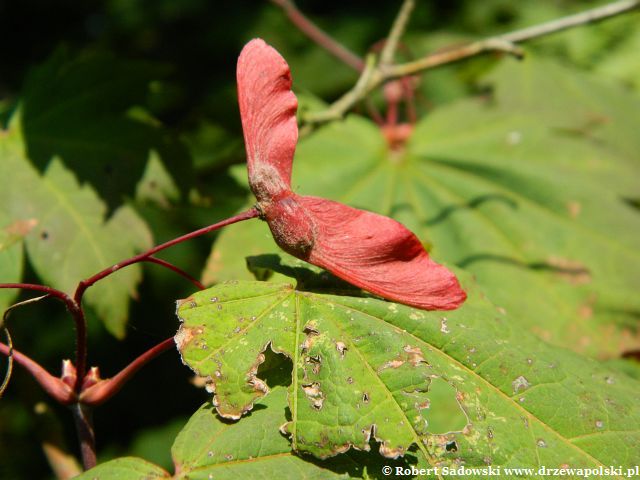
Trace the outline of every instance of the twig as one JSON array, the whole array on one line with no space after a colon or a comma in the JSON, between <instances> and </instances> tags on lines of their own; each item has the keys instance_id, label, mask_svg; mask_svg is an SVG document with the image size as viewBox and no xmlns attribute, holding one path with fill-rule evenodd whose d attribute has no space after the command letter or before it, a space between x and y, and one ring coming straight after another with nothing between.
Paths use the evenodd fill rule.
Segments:
<instances>
[{"instance_id":1,"label":"twig","mask_svg":"<svg viewBox=\"0 0 640 480\"><path fill-rule=\"evenodd\" d=\"M28 299L10 306L3 314L0 326L5 325L10 314L13 310L22 306L40 301L51 296L58 298L65 302L66 307L71 313L75 322L77 331L86 332L83 312L79 309L71 297L64 293L55 289L45 286L34 284L0 284L1 288L18 288L45 292L46 294L42 296ZM20 354L24 358L26 363L22 364L34 377L43 387L49 394L61 403L65 404L69 403L75 399L75 395L70 394L68 385L63 382L59 379L49 374L38 364L24 355ZM11 363L15 353L10 342L9 358ZM77 340L77 351L82 351L82 347L83 343ZM76 385L76 391L80 391L78 382ZM9 339L9 332L5 330ZM20 363L17 356L16 361Z\"/></svg>"},{"instance_id":2,"label":"twig","mask_svg":"<svg viewBox=\"0 0 640 480\"><path fill-rule=\"evenodd\" d=\"M379 84L373 76L376 75L375 60L374 55L368 55L366 61L366 65L354 87L335 102L326 110L319 112L310 112L304 116L304 120L309 123L321 123L332 120L338 119L352 106L360 99L365 97L370 90L369 86L373 84Z\"/></svg>"},{"instance_id":3,"label":"twig","mask_svg":"<svg viewBox=\"0 0 640 480\"><path fill-rule=\"evenodd\" d=\"M392 64L399 40L404 33L412 11L415 5L415 0L404 0L399 12L394 21L381 53L380 56L380 65L387 65Z\"/></svg>"},{"instance_id":4,"label":"twig","mask_svg":"<svg viewBox=\"0 0 640 480\"><path fill-rule=\"evenodd\" d=\"M138 262L144 261L156 253L177 244L203 235L234 223L258 217L259 213L254 206L251 209L217 223L186 234L154 247L149 250L114 265L80 282L74 295L74 300L80 305L84 292L98 281L125 267Z\"/></svg>"},{"instance_id":5,"label":"twig","mask_svg":"<svg viewBox=\"0 0 640 480\"><path fill-rule=\"evenodd\" d=\"M202 283L186 272L178 267L166 261L153 256L143 259L143 261L160 265L180 275L188 280L199 289L202 290L206 288Z\"/></svg>"},{"instance_id":6,"label":"twig","mask_svg":"<svg viewBox=\"0 0 640 480\"><path fill-rule=\"evenodd\" d=\"M303 116L303 120L308 123L320 123L342 117L356 103L377 87L389 80L416 73L451 63L487 52L495 51L507 53L520 57L524 52L514 44L589 23L595 22L621 14L640 7L640 0L623 0L603 6L534 26L478 41L470 44L429 55L415 61L396 65L388 65L380 64L369 74L369 80L366 85L362 85L360 81L352 89L331 105L325 111L317 112L310 112Z\"/></svg>"},{"instance_id":7,"label":"twig","mask_svg":"<svg viewBox=\"0 0 640 480\"><path fill-rule=\"evenodd\" d=\"M86 371L86 324L83 311L81 307L82 298L86 290L97 282L125 267L139 262L146 261L156 253L177 244L200 236L228 225L253 218L259 217L259 213L254 206L251 209L212 225L200 229L181 236L154 247L147 251L134 256L119 263L115 264L88 278L79 282L73 297L73 303L77 309L71 312L74 317L78 316L77 327L77 345L76 366L78 373L76 387L76 391L80 391L82 382ZM159 261L158 263L164 264L166 266L168 262Z\"/></svg>"},{"instance_id":8,"label":"twig","mask_svg":"<svg viewBox=\"0 0 640 480\"><path fill-rule=\"evenodd\" d=\"M85 390L80 397L80 402L87 405L100 405L117 393L142 367L155 358L175 346L173 336L148 350L137 358L112 378L103 380Z\"/></svg>"},{"instance_id":9,"label":"twig","mask_svg":"<svg viewBox=\"0 0 640 480\"><path fill-rule=\"evenodd\" d=\"M0 399L5 392L11 377L13 368L13 361L14 355L12 339L8 330L5 326L3 329L7 340L7 348L8 346L7 358L8 364L4 379L0 387Z\"/></svg>"},{"instance_id":10,"label":"twig","mask_svg":"<svg viewBox=\"0 0 640 480\"><path fill-rule=\"evenodd\" d=\"M640 6L640 1L636 0L622 0L576 14L568 16L555 20L502 35L503 36L497 37L509 42L515 43L535 38L578 26L594 22L614 16L630 11Z\"/></svg>"},{"instance_id":11,"label":"twig","mask_svg":"<svg viewBox=\"0 0 640 480\"><path fill-rule=\"evenodd\" d=\"M383 81L416 73L439 66L451 63L486 52L501 52L511 54L521 59L524 55L523 50L511 42L498 38L490 38L484 40L472 43L467 45L436 53L408 63L391 66L384 69Z\"/></svg>"},{"instance_id":12,"label":"twig","mask_svg":"<svg viewBox=\"0 0 640 480\"><path fill-rule=\"evenodd\" d=\"M46 293L48 295L59 299L65 303L72 301L71 297L65 293L59 290L46 286L37 284L17 283L0 283L0 289L19 289L37 291Z\"/></svg>"},{"instance_id":13,"label":"twig","mask_svg":"<svg viewBox=\"0 0 640 480\"><path fill-rule=\"evenodd\" d=\"M365 63L361 58L331 37L312 22L298 9L292 0L270 0L276 5L280 7L286 14L294 25L316 43L345 64L357 71L362 71L364 67Z\"/></svg>"},{"instance_id":14,"label":"twig","mask_svg":"<svg viewBox=\"0 0 640 480\"><path fill-rule=\"evenodd\" d=\"M59 290L44 285L20 283L2 283L0 288L11 288L44 292L46 295L35 300L38 300L50 296L58 299L64 302L74 321L76 330L76 366L78 373L77 382L75 387L76 391L80 391L81 381L83 377L86 369L86 321L83 311L77 302L67 294ZM29 303L29 301L16 304L16 306Z\"/></svg>"}]
</instances>

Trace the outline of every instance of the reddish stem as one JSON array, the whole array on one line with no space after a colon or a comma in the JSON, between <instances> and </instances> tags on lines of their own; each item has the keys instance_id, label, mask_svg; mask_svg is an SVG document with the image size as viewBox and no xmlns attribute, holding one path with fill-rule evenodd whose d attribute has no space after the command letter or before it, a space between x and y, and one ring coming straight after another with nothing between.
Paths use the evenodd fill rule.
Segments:
<instances>
[{"instance_id":1,"label":"reddish stem","mask_svg":"<svg viewBox=\"0 0 640 480\"><path fill-rule=\"evenodd\" d=\"M139 262L146 261L156 253L177 244L200 236L228 225L253 218L259 217L259 211L254 207L246 211L227 219L181 236L154 247L147 251L134 256L119 263L113 265L84 280L80 281L74 294L73 301L78 311L71 311L72 314L82 321L77 321L77 334L78 344L76 360L76 366L78 374L76 385L76 391L80 391L82 380L86 373L86 323L84 320L84 313L80 307L83 296L86 290L97 282L125 267ZM159 261L155 263L168 264L168 262Z\"/></svg>"},{"instance_id":2,"label":"reddish stem","mask_svg":"<svg viewBox=\"0 0 640 480\"><path fill-rule=\"evenodd\" d=\"M392 126L397 124L398 116L398 101L394 100L388 103L386 115L386 124Z\"/></svg>"},{"instance_id":3,"label":"reddish stem","mask_svg":"<svg viewBox=\"0 0 640 480\"><path fill-rule=\"evenodd\" d=\"M77 380L74 388L76 392L80 392L81 382L86 370L86 345L87 341L86 324L84 313L79 304L65 292L46 286L37 284L17 283L2 283L0 288L12 288L44 292L45 293L64 302L67 309L71 314L75 324L76 330L76 367L78 374Z\"/></svg>"},{"instance_id":4,"label":"reddish stem","mask_svg":"<svg viewBox=\"0 0 640 480\"><path fill-rule=\"evenodd\" d=\"M36 291L43 292L51 296L59 299L67 305L74 300L67 294L59 290L43 285L36 284L18 283L0 283L0 289L16 289L31 290Z\"/></svg>"},{"instance_id":5,"label":"reddish stem","mask_svg":"<svg viewBox=\"0 0 640 480\"><path fill-rule=\"evenodd\" d=\"M103 380L85 390L80 396L80 402L86 405L96 406L101 404L116 394L142 367L162 353L170 349L175 345L173 337L170 337L142 354L112 378Z\"/></svg>"},{"instance_id":6,"label":"reddish stem","mask_svg":"<svg viewBox=\"0 0 640 480\"><path fill-rule=\"evenodd\" d=\"M365 64L363 60L344 46L331 37L312 22L297 8L293 1L289 0L272 0L272 2L282 8L291 21L299 30L305 34L312 40L345 64L357 71L360 72L364 69Z\"/></svg>"},{"instance_id":7,"label":"reddish stem","mask_svg":"<svg viewBox=\"0 0 640 480\"><path fill-rule=\"evenodd\" d=\"M55 377L48 372L38 363L19 351L12 349L13 360L27 370L48 394L60 403L68 405L76 401L77 398L73 390L59 378ZM0 343L0 352L7 357L10 353L10 349L5 343Z\"/></svg>"},{"instance_id":8,"label":"reddish stem","mask_svg":"<svg viewBox=\"0 0 640 480\"><path fill-rule=\"evenodd\" d=\"M190 281L194 285L201 290L205 289L204 285L192 276L183 270L176 266L164 260L152 256L147 258L143 259L143 261L160 265L180 275Z\"/></svg>"},{"instance_id":9,"label":"reddish stem","mask_svg":"<svg viewBox=\"0 0 640 480\"><path fill-rule=\"evenodd\" d=\"M91 407L86 406L80 403L76 403L71 407L78 437L80 444L80 448L84 469L88 470L96 466L97 461L96 457L95 440L95 435L93 426L92 411Z\"/></svg>"},{"instance_id":10,"label":"reddish stem","mask_svg":"<svg viewBox=\"0 0 640 480\"><path fill-rule=\"evenodd\" d=\"M156 253L177 244L200 236L228 225L253 218L259 217L259 212L254 206L251 209L232 217L217 223L186 234L152 248L149 250L114 265L80 282L74 295L74 299L79 305L85 290L98 281L125 267L138 262L144 261Z\"/></svg>"},{"instance_id":11,"label":"reddish stem","mask_svg":"<svg viewBox=\"0 0 640 480\"><path fill-rule=\"evenodd\" d=\"M415 89L412 77L406 77L402 79L402 84L404 88L406 106L407 116L408 121L412 124L415 124L417 120L416 108L415 103Z\"/></svg>"}]
</instances>

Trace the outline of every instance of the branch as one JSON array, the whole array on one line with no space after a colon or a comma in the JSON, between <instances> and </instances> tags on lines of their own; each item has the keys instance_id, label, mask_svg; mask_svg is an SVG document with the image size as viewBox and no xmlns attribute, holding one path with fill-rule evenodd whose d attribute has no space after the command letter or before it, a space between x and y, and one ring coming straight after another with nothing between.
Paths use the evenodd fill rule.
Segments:
<instances>
[{"instance_id":1,"label":"branch","mask_svg":"<svg viewBox=\"0 0 640 480\"><path fill-rule=\"evenodd\" d=\"M282 9L296 27L313 41L335 57L358 72L364 69L364 61L354 53L331 37L312 22L298 9L292 0L270 0Z\"/></svg>"},{"instance_id":2,"label":"branch","mask_svg":"<svg viewBox=\"0 0 640 480\"><path fill-rule=\"evenodd\" d=\"M398 43L405 30L415 4L415 0L404 0L404 1L398 14L395 19L380 56L380 65L386 65L391 64L397 48Z\"/></svg>"},{"instance_id":3,"label":"branch","mask_svg":"<svg viewBox=\"0 0 640 480\"><path fill-rule=\"evenodd\" d=\"M509 33L498 37L506 41L514 43L532 39L578 26L599 21L608 18L633 10L640 6L640 1L636 0L622 0L576 14L572 15L548 22Z\"/></svg>"},{"instance_id":4,"label":"branch","mask_svg":"<svg viewBox=\"0 0 640 480\"><path fill-rule=\"evenodd\" d=\"M102 380L88 388L80 395L80 402L84 404L93 406L101 404L117 393L142 367L162 353L172 348L175 344L173 336L148 350L137 358L126 367L113 377L109 379Z\"/></svg>"},{"instance_id":5,"label":"branch","mask_svg":"<svg viewBox=\"0 0 640 480\"><path fill-rule=\"evenodd\" d=\"M501 52L511 54L521 59L524 55L524 51L512 43L497 37L495 38L490 38L459 47L432 54L417 60L403 64L387 67L384 72L382 81L413 74L442 65L448 64L486 52Z\"/></svg>"},{"instance_id":6,"label":"branch","mask_svg":"<svg viewBox=\"0 0 640 480\"><path fill-rule=\"evenodd\" d=\"M64 302L74 321L76 329L76 366L78 373L78 382L75 386L77 392L80 388L80 380L84 375L86 367L86 321L82 310L79 305L67 294L59 290L44 285L20 283L2 283L0 288L12 288L44 292L47 295L40 297L24 301L14 305L5 311L3 318L3 322L9 313L13 308L46 298L48 296L54 297Z\"/></svg>"},{"instance_id":7,"label":"branch","mask_svg":"<svg viewBox=\"0 0 640 480\"><path fill-rule=\"evenodd\" d=\"M0 289L19 289L37 291L46 293L49 296L60 299L62 301L66 304L72 300L69 295L59 290L46 286L37 284L17 283L0 283Z\"/></svg>"},{"instance_id":8,"label":"branch","mask_svg":"<svg viewBox=\"0 0 640 480\"><path fill-rule=\"evenodd\" d=\"M72 407L72 411L78 437L80 443L80 447L84 470L88 470L96 465L97 461L96 457L95 438L91 408L76 402Z\"/></svg>"},{"instance_id":9,"label":"branch","mask_svg":"<svg viewBox=\"0 0 640 480\"><path fill-rule=\"evenodd\" d=\"M310 112L303 117L304 121L308 123L320 123L342 117L355 104L386 81L448 64L487 52L502 52L512 54L520 58L524 52L515 44L542 36L578 26L606 19L632 10L640 7L640 0L623 0L577 14L501 35L474 42L464 46L429 55L415 61L396 65L385 65L381 63L370 73L368 82L364 85L357 85L330 106L327 110L319 112Z\"/></svg>"},{"instance_id":10,"label":"branch","mask_svg":"<svg viewBox=\"0 0 640 480\"><path fill-rule=\"evenodd\" d=\"M121 269L127 266L146 260L156 253L179 243L198 237L226 226L242 221L258 217L260 212L254 207L235 216L181 236L157 246L154 247L149 250L114 265L80 282L74 295L75 302L80 305L84 292L98 281L103 279Z\"/></svg>"},{"instance_id":11,"label":"branch","mask_svg":"<svg viewBox=\"0 0 640 480\"><path fill-rule=\"evenodd\" d=\"M370 85L380 85L374 76L379 74L376 68L374 55L368 55L366 61L366 65L354 87L335 102L326 110L318 112L309 112L304 117L305 122L310 123L321 123L341 118L345 112L361 99L365 97L371 90Z\"/></svg>"}]
</instances>

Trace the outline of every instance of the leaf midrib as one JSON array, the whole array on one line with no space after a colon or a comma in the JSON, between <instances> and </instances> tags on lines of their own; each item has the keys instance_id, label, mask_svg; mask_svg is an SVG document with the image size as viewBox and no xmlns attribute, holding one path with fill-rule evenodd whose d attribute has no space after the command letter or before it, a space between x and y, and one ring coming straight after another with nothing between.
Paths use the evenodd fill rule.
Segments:
<instances>
[{"instance_id":1,"label":"leaf midrib","mask_svg":"<svg viewBox=\"0 0 640 480\"><path fill-rule=\"evenodd\" d=\"M553 428L520 405L512 400L509 396L482 376L453 357L447 354L438 347L432 344L408 331L402 329L370 313L332 299L332 303L336 303L347 309L353 310L384 323L390 326L399 333L408 335L415 340L429 347L440 355L448 362L455 365L472 376L481 380L487 387L514 407L519 410L530 418L536 421L544 428L559 438L568 446L579 452L579 453L599 466L604 466L604 464L574 444L566 437L558 432ZM314 296L321 301L327 302L329 301L318 296Z\"/></svg>"},{"instance_id":2,"label":"leaf midrib","mask_svg":"<svg viewBox=\"0 0 640 480\"><path fill-rule=\"evenodd\" d=\"M68 201L67 197L60 192L56 185L51 179L45 177L46 181L44 183L49 190L55 195L61 208L69 213L73 220L87 239L90 246L94 253L99 265L107 267L107 262L99 245L93 231L89 229L76 209ZM55 213L55 207L50 209L49 209L45 217L46 218ZM106 282L110 290L113 288L112 282ZM80 193L84 190L80 187L78 191ZM69 174L65 170L64 174ZM104 227L103 223L100 228Z\"/></svg>"},{"instance_id":3,"label":"leaf midrib","mask_svg":"<svg viewBox=\"0 0 640 480\"><path fill-rule=\"evenodd\" d=\"M358 347L353 341L351 335L346 334L339 322L332 322L348 342L359 357L373 378L378 379L378 384L386 391L388 398L396 408L410 430L414 441L431 466L436 466L436 463L416 433L405 413L395 399L392 393L384 382L380 378L376 371L371 366L366 357L363 356ZM316 296L317 298L321 298L325 305L332 304L329 301ZM442 476L438 472L438 478L442 478ZM297 399L297 391L295 395Z\"/></svg>"},{"instance_id":4,"label":"leaf midrib","mask_svg":"<svg viewBox=\"0 0 640 480\"><path fill-rule=\"evenodd\" d=\"M223 344L216 349L212 350L209 354L193 364L196 365L201 365L226 348L230 344L235 342L256 325L260 323L261 319L284 301L284 299L291 295L291 292L287 292L283 295L282 291L275 291L275 292L262 296L277 296L282 297L277 299L273 303L269 305L260 313L256 315L256 319L249 323L246 327L235 334ZM226 301L220 303L231 303Z\"/></svg>"}]
</instances>

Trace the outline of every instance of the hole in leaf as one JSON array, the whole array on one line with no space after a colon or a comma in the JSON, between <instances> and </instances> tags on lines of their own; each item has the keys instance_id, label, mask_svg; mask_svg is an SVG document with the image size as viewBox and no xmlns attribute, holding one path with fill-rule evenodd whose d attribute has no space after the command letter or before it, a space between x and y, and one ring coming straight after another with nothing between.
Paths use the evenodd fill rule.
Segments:
<instances>
[{"instance_id":1,"label":"hole in leaf","mask_svg":"<svg viewBox=\"0 0 640 480\"><path fill-rule=\"evenodd\" d=\"M456 389L441 377L432 378L429 390L426 394L430 402L429 408L420 411L423 416L428 422L428 426L427 430L432 434L443 434L449 432L461 432L469 422L466 414L462 408L457 398L457 393Z\"/></svg>"},{"instance_id":2,"label":"hole in leaf","mask_svg":"<svg viewBox=\"0 0 640 480\"><path fill-rule=\"evenodd\" d=\"M257 377L266 382L269 387L272 388L276 386L287 386L291 385L291 377L293 369L293 363L286 355L277 353L272 350L271 345L264 351L265 360L259 367L257 373Z\"/></svg>"}]
</instances>

